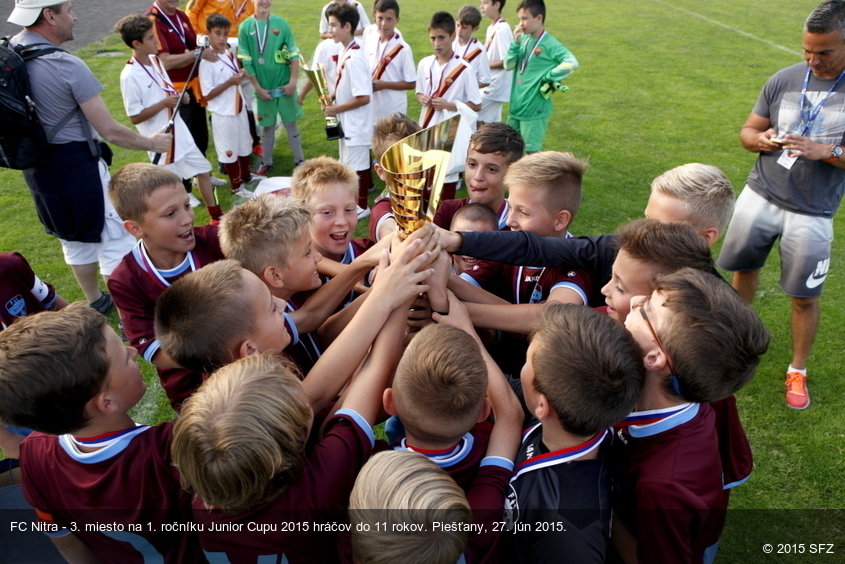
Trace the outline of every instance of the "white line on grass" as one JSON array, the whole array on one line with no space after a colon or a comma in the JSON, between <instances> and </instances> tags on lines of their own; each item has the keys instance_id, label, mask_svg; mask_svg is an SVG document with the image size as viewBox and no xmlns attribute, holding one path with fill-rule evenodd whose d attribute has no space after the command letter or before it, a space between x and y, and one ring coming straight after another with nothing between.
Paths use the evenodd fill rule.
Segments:
<instances>
[{"instance_id":1,"label":"white line on grass","mask_svg":"<svg viewBox=\"0 0 845 564\"><path fill-rule=\"evenodd\" d=\"M752 34L724 23L718 21L693 11L659 0L650 0L653 2L669 8L674 9L736 33L743 36L763 43L792 55L801 56L801 52L791 49L763 38L758 37Z\"/></svg>"}]
</instances>

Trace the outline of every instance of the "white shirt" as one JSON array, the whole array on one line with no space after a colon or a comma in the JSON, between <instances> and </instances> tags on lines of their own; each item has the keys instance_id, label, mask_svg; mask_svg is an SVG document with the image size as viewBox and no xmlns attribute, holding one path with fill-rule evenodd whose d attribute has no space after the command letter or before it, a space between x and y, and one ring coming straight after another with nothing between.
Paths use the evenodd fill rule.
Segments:
<instances>
[{"instance_id":1,"label":"white shirt","mask_svg":"<svg viewBox=\"0 0 845 564\"><path fill-rule=\"evenodd\" d=\"M434 96L442 84L458 65L466 67L442 95L445 100L452 102L460 101L466 103L481 104L481 97L475 73L469 65L457 54L453 54L449 61L442 65L437 62L435 55L431 55L422 59L418 65L417 76L416 92L430 96ZM424 125L425 117L428 111L428 106L424 106L421 111L420 118L420 125L425 128L440 122L458 113L445 110L435 110L432 118Z\"/></svg>"},{"instance_id":2,"label":"white shirt","mask_svg":"<svg viewBox=\"0 0 845 564\"><path fill-rule=\"evenodd\" d=\"M354 39L340 54L335 82L335 104L341 104L349 101L358 96L370 96L370 102L352 110L338 114L344 133L346 145L351 146L370 145L373 131L372 97L373 93L370 70L364 52Z\"/></svg>"},{"instance_id":3,"label":"white shirt","mask_svg":"<svg viewBox=\"0 0 845 564\"><path fill-rule=\"evenodd\" d=\"M393 54L389 62L385 64L380 79L389 82L416 82L416 69L414 64L412 51L409 45L401 39L401 35L396 31L393 36L386 42L380 41L379 35L370 35L364 45L364 49L374 79L378 78L376 75L382 59ZM381 90L373 93L373 109L374 121L396 112L407 113L407 90ZM399 52L394 51L401 46Z\"/></svg>"},{"instance_id":4,"label":"white shirt","mask_svg":"<svg viewBox=\"0 0 845 564\"><path fill-rule=\"evenodd\" d=\"M513 41L513 34L508 23L501 19L487 27L485 45L487 53L488 61L503 61L506 57L510 46ZM501 69L491 69L491 83L483 89L482 93L485 99L501 102L508 102L510 98L512 79L512 71Z\"/></svg>"},{"instance_id":5,"label":"white shirt","mask_svg":"<svg viewBox=\"0 0 845 564\"><path fill-rule=\"evenodd\" d=\"M466 45L460 45L457 37L454 41L452 47L454 52L464 58L470 65L476 73L479 84L489 85L491 82L491 71L488 58L483 44L474 38L471 37L469 41ZM473 56L472 60L468 59Z\"/></svg>"},{"instance_id":6,"label":"white shirt","mask_svg":"<svg viewBox=\"0 0 845 564\"><path fill-rule=\"evenodd\" d=\"M219 55L216 61L201 60L199 70L199 75L202 92L206 95L219 85L223 83L239 71L236 59L228 52ZM244 110L245 105L239 84L227 88L216 97L208 101L207 107L210 112L220 115L233 116Z\"/></svg>"},{"instance_id":7,"label":"white shirt","mask_svg":"<svg viewBox=\"0 0 845 564\"><path fill-rule=\"evenodd\" d=\"M169 95L166 91L168 83L172 88L172 83L162 65L158 73L152 65L143 65L133 58L129 60L123 69L120 76L120 87L127 116L134 116L164 99ZM190 131L178 113L174 121L173 140L175 147L175 155L164 154L160 163L167 164L180 160L191 149L197 149ZM169 111L163 110L148 119L134 126L142 136L149 136L165 128L170 118ZM151 161L156 153L149 151Z\"/></svg>"}]
</instances>

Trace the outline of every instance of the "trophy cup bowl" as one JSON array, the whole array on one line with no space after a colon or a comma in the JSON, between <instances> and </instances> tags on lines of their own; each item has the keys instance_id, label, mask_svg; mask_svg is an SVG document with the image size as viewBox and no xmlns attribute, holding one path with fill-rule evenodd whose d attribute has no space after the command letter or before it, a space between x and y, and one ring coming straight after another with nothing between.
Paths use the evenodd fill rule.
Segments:
<instances>
[{"instance_id":1,"label":"trophy cup bowl","mask_svg":"<svg viewBox=\"0 0 845 564\"><path fill-rule=\"evenodd\" d=\"M316 67L311 68L302 63L301 68L308 78L314 88L317 92L322 109L332 103L327 82L325 67L322 63L317 63ZM326 135L328 140L334 140L343 138L344 134L340 122L336 116L325 116L326 126Z\"/></svg>"},{"instance_id":2,"label":"trophy cup bowl","mask_svg":"<svg viewBox=\"0 0 845 564\"><path fill-rule=\"evenodd\" d=\"M398 227L400 239L404 239L427 221L431 222L442 197L442 188L446 177L446 173L461 116L457 115L409 136L390 146L381 158L381 165L384 169L393 213Z\"/></svg>"}]
</instances>

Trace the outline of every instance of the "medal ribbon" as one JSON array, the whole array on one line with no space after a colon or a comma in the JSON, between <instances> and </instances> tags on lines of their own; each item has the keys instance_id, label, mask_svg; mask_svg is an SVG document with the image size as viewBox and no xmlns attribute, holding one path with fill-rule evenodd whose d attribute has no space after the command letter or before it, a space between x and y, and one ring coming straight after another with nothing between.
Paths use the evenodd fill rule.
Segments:
<instances>
[{"instance_id":1,"label":"medal ribbon","mask_svg":"<svg viewBox=\"0 0 845 564\"><path fill-rule=\"evenodd\" d=\"M824 105L845 76L845 71L841 72L834 83L823 97L815 104L810 104L807 94L811 72L811 68L808 66L807 72L804 80L801 94L802 98L801 119L801 136L806 137ZM807 108L808 104L811 107Z\"/></svg>"},{"instance_id":2,"label":"medal ribbon","mask_svg":"<svg viewBox=\"0 0 845 564\"><path fill-rule=\"evenodd\" d=\"M525 69L533 56L534 56L535 51L542 40L548 32L544 31L534 44L534 45L527 54L523 53L520 59L519 69L518 70L519 74L523 74ZM530 40L526 40L525 46L527 46Z\"/></svg>"}]
</instances>

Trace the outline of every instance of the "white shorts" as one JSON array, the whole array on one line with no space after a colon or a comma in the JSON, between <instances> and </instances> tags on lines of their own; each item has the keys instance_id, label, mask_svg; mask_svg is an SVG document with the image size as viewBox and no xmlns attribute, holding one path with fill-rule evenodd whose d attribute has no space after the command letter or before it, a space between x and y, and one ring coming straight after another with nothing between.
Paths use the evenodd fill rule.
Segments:
<instances>
[{"instance_id":1,"label":"white shorts","mask_svg":"<svg viewBox=\"0 0 845 564\"><path fill-rule=\"evenodd\" d=\"M245 110L236 115L230 116L211 113L211 118L213 137L218 163L234 163L239 156L249 156L252 151L252 143L246 111Z\"/></svg>"},{"instance_id":2,"label":"white shorts","mask_svg":"<svg viewBox=\"0 0 845 564\"><path fill-rule=\"evenodd\" d=\"M369 169L371 165L370 150L370 145L364 145L348 146L342 138L339 142L339 161L344 164L350 167L357 172Z\"/></svg>"},{"instance_id":3,"label":"white shorts","mask_svg":"<svg viewBox=\"0 0 845 564\"><path fill-rule=\"evenodd\" d=\"M770 202L746 186L738 198L717 263L721 268L731 271L756 270L762 268L776 240L780 239L781 276L780 285L788 296L804 298L820 296L829 269L833 231L832 218L801 214L785 210Z\"/></svg>"},{"instance_id":4,"label":"white shorts","mask_svg":"<svg viewBox=\"0 0 845 564\"><path fill-rule=\"evenodd\" d=\"M109 276L121 261L124 256L131 251L137 241L123 228L123 220L119 217L108 196L107 189L110 179L108 169L104 161L99 160L99 170L103 189L105 208L105 220L103 229L101 233L101 243L90 243L75 241L60 240L62 247L65 263L72 266L99 263L101 276Z\"/></svg>"},{"instance_id":5,"label":"white shorts","mask_svg":"<svg viewBox=\"0 0 845 564\"><path fill-rule=\"evenodd\" d=\"M208 160L204 157L195 144L192 144L192 148L186 152L182 158L170 164L162 165L167 169L175 173L181 178L185 180L190 179L202 173L210 173L212 169L211 165Z\"/></svg>"},{"instance_id":6,"label":"white shorts","mask_svg":"<svg viewBox=\"0 0 845 564\"><path fill-rule=\"evenodd\" d=\"M478 116L477 118L478 122L491 123L497 123L502 121L502 110L503 102L482 98L481 109L478 112Z\"/></svg>"}]
</instances>

